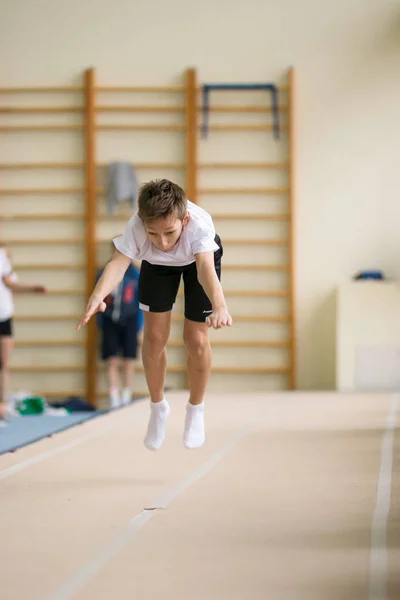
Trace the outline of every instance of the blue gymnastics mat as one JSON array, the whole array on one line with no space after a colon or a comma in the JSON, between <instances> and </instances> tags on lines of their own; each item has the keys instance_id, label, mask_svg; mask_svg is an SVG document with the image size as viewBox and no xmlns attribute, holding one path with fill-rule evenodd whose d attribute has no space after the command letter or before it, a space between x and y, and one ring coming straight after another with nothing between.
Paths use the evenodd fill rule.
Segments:
<instances>
[{"instance_id":1,"label":"blue gymnastics mat","mask_svg":"<svg viewBox=\"0 0 400 600\"><path fill-rule=\"evenodd\" d=\"M43 414L31 416L17 416L10 419L5 427L0 426L0 455L5 453L14 451L22 447L40 440L56 433L70 428L105 413L101 411L89 411L87 412L78 412L63 416L56 416Z\"/></svg>"}]
</instances>

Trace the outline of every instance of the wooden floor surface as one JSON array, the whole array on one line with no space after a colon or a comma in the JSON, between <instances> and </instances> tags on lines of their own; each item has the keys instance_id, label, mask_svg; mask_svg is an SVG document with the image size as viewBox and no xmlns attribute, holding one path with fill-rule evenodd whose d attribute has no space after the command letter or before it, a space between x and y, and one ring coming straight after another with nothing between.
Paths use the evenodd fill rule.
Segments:
<instances>
[{"instance_id":1,"label":"wooden floor surface","mask_svg":"<svg viewBox=\"0 0 400 600\"><path fill-rule=\"evenodd\" d=\"M157 453L148 452L142 444L148 417L147 400L99 418L0 458L0 600L187 600L398 600L400 596L400 445L398 410L391 395L288 394L209 395L206 407L207 441L202 450L185 451L182 439L186 392L170 394L171 409L166 445ZM387 521L387 540L379 535L385 532L384 511L389 488L390 510ZM388 429L388 417L392 413L392 434ZM378 529L375 537L370 535L375 525Z\"/></svg>"}]
</instances>

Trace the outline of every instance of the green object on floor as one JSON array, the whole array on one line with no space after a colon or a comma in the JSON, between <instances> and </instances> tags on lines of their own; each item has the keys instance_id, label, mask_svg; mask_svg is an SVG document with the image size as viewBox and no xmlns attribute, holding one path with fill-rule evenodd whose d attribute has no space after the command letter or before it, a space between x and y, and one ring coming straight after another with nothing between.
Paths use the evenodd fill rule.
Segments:
<instances>
[{"instance_id":1,"label":"green object on floor","mask_svg":"<svg viewBox=\"0 0 400 600\"><path fill-rule=\"evenodd\" d=\"M45 409L45 403L42 397L32 397L30 398L26 398L18 402L16 408L20 414L24 416L29 415L35 415L43 413Z\"/></svg>"}]
</instances>

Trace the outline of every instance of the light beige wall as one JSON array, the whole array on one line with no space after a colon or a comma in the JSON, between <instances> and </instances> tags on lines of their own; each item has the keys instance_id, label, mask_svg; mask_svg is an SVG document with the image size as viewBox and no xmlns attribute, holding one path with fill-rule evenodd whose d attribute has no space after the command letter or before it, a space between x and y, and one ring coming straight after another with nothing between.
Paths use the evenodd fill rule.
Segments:
<instances>
[{"instance_id":1,"label":"light beige wall","mask_svg":"<svg viewBox=\"0 0 400 600\"><path fill-rule=\"evenodd\" d=\"M379 267L395 278L399 275L398 249L400 206L398 199L398 158L400 87L398 75L399 53L399 24L395 3L388 0L353 0L322 4L316 0L272 2L251 1L231 3L206 1L201 4L179 0L163 3L134 3L123 0L114 2L42 1L2 1L0 19L1 85L59 85L79 83L83 68L96 66L101 84L178 83L185 67L196 65L202 82L279 80L290 64L296 67L298 79L297 110L297 146L296 277L299 386L303 388L333 388L335 376L333 289L360 268ZM131 136L122 142L111 134L100 141L99 158L105 161L130 155L133 160L180 160L184 151L177 133L156 140L151 133L135 141ZM79 159L83 150L78 137L64 135L58 145L47 137L22 143L1 137L0 160L31 160L50 152L53 159ZM274 144L260 135L256 144L244 137L234 145L225 138L201 143L200 158L227 160L244 156L247 160L274 159ZM236 185L238 174L226 173L215 184ZM67 210L79 208L79 199L65 199ZM67 185L66 175L53 173L60 185ZM260 185L262 181L250 173L248 184ZM70 257L79 258L79 248L71 248ZM78 174L68 174L68 181L72 186ZM253 201L234 198L233 203ZM201 185L214 183L209 177ZM1 186L16 183L2 180ZM24 184L34 184L24 176ZM214 201L206 198L205 207ZM231 199L222 201L231 207Z\"/></svg>"}]
</instances>

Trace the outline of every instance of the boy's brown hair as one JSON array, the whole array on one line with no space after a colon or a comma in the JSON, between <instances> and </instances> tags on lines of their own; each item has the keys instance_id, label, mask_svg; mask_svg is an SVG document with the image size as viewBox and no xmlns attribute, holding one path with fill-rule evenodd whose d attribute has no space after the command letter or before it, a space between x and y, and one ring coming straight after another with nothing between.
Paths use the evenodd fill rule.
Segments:
<instances>
[{"instance_id":1,"label":"boy's brown hair","mask_svg":"<svg viewBox=\"0 0 400 600\"><path fill-rule=\"evenodd\" d=\"M139 216L144 222L149 222L168 217L175 213L180 220L183 220L187 212L187 201L186 194L180 186L166 179L149 181L141 187L138 198Z\"/></svg>"}]
</instances>

